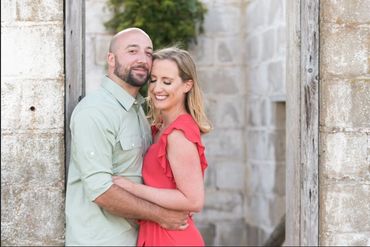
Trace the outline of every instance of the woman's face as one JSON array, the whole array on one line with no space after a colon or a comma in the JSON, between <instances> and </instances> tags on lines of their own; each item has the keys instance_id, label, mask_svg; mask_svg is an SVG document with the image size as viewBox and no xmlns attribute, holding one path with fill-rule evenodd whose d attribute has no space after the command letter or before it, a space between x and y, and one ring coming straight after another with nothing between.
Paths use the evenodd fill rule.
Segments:
<instances>
[{"instance_id":1,"label":"woman's face","mask_svg":"<svg viewBox=\"0 0 370 247\"><path fill-rule=\"evenodd\" d=\"M163 112L179 111L185 109L185 96L187 92L191 89L191 84L189 81L183 82L179 75L178 67L176 63L170 60L160 60L156 59L158 60L154 60L152 70L151 77L149 81L149 95L155 107Z\"/></svg>"}]
</instances>

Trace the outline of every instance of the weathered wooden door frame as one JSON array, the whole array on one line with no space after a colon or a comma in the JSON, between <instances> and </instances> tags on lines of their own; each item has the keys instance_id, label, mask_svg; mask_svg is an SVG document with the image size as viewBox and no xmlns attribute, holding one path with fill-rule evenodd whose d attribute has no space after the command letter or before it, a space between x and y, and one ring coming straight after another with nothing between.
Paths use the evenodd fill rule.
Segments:
<instances>
[{"instance_id":1,"label":"weathered wooden door frame","mask_svg":"<svg viewBox=\"0 0 370 247\"><path fill-rule=\"evenodd\" d=\"M286 142L287 146L286 155L286 228L285 244L289 246L319 246L319 193L318 189L319 153L319 14L320 0L287 0L288 53L287 60L287 109Z\"/></svg>"},{"instance_id":2,"label":"weathered wooden door frame","mask_svg":"<svg viewBox=\"0 0 370 247\"><path fill-rule=\"evenodd\" d=\"M66 172L68 171L68 167L70 155L70 149L71 135L69 127L71 114L74 108L79 101L85 94L85 0L64 0L65 26L65 99L65 156Z\"/></svg>"}]
</instances>

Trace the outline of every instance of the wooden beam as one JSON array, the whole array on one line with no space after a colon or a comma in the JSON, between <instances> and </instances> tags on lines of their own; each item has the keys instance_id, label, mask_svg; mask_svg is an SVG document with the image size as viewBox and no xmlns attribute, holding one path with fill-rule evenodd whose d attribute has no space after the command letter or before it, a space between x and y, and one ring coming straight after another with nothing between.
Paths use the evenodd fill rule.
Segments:
<instances>
[{"instance_id":1,"label":"wooden beam","mask_svg":"<svg viewBox=\"0 0 370 247\"><path fill-rule=\"evenodd\" d=\"M71 114L74 108L79 101L85 94L85 0L66 0L65 3L65 75L66 73L65 82L65 134L66 172L68 172L68 168L70 156L70 147L71 135L69 127Z\"/></svg>"},{"instance_id":2,"label":"wooden beam","mask_svg":"<svg viewBox=\"0 0 370 247\"><path fill-rule=\"evenodd\" d=\"M301 90L300 94L301 100L301 185L301 241L300 245L318 246L318 201L318 178L319 124L319 30L319 0L302 0L301 5Z\"/></svg>"},{"instance_id":3,"label":"wooden beam","mask_svg":"<svg viewBox=\"0 0 370 247\"><path fill-rule=\"evenodd\" d=\"M287 127L286 179L286 246L297 246L304 245L315 246L319 245L318 234L318 218L319 212L318 189L318 170L319 164L318 160L319 130L319 12L319 0L288 0L287 5L288 26L287 87Z\"/></svg>"}]
</instances>

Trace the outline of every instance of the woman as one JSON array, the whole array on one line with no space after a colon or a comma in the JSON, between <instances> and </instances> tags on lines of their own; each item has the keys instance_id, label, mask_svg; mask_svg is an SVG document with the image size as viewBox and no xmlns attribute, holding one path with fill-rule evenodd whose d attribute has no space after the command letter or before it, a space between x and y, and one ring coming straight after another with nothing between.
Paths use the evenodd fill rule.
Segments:
<instances>
[{"instance_id":1,"label":"woman","mask_svg":"<svg viewBox=\"0 0 370 247\"><path fill-rule=\"evenodd\" d=\"M153 54L153 66L148 90L150 111L149 116L152 121L152 129L153 143L145 155L142 172L145 185L133 183L121 177L114 177L114 183L120 186L135 195L169 209L198 212L202 209L204 201L204 183L203 178L207 163L200 135L211 131L211 126L204 112L202 94L199 86L194 62L187 51L174 47L160 50ZM188 227L181 231L166 230L156 223L149 221L140 221L140 226L137 246L145 246L204 246L204 242L191 217L189 215Z\"/></svg>"}]
</instances>

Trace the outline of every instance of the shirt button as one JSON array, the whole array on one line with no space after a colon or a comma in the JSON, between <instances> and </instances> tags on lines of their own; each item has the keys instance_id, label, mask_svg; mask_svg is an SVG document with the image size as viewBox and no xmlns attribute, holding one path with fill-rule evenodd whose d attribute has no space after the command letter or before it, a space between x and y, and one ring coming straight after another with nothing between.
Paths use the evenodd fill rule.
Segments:
<instances>
[{"instance_id":1,"label":"shirt button","mask_svg":"<svg viewBox=\"0 0 370 247\"><path fill-rule=\"evenodd\" d=\"M132 147L134 147L134 144L132 144Z\"/></svg>"}]
</instances>

